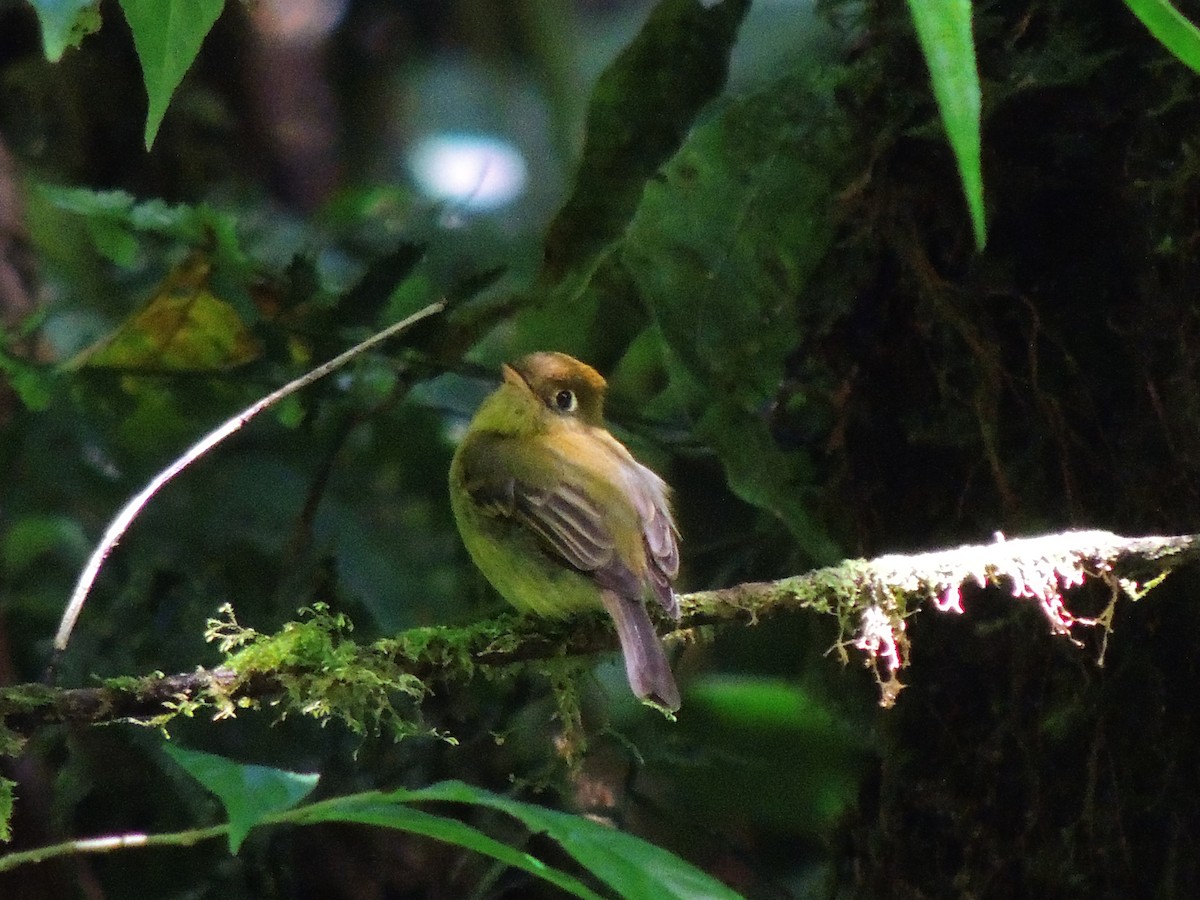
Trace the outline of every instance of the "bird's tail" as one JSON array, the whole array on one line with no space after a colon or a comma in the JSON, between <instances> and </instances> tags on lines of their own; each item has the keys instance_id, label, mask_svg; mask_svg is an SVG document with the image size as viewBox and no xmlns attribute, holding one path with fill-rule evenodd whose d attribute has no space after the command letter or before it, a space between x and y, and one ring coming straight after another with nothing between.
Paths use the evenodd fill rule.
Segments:
<instances>
[{"instance_id":1,"label":"bird's tail","mask_svg":"<svg viewBox=\"0 0 1200 900\"><path fill-rule=\"evenodd\" d=\"M627 599L610 590L601 590L602 602L615 624L624 659L627 677L633 693L641 700L669 711L676 711L680 705L680 695L664 652L662 644L650 620L644 603L639 599Z\"/></svg>"}]
</instances>

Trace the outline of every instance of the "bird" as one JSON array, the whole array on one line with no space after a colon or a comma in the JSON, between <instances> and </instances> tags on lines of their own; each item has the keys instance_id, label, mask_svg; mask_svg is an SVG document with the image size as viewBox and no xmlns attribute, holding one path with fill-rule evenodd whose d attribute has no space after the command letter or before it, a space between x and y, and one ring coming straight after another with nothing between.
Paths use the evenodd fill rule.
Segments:
<instances>
[{"instance_id":1,"label":"bird","mask_svg":"<svg viewBox=\"0 0 1200 900\"><path fill-rule=\"evenodd\" d=\"M680 694L660 640L646 605L655 602L676 622L681 614L673 585L679 571L679 534L671 510L669 486L639 461L605 427L603 411L606 381L593 367L561 352L535 352L501 368L502 384L478 408L453 456L449 475L451 504L459 532L473 562L502 597L520 611L559 619L581 611L604 608L614 622L631 691L644 703L671 714L680 708Z\"/></svg>"}]
</instances>

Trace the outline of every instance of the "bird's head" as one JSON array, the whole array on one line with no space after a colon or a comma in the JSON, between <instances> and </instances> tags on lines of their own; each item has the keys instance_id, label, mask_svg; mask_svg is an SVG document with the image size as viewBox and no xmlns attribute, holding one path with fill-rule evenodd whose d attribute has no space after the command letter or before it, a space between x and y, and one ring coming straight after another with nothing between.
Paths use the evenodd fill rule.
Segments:
<instances>
[{"instance_id":1,"label":"bird's head","mask_svg":"<svg viewBox=\"0 0 1200 900\"><path fill-rule=\"evenodd\" d=\"M594 368L568 355L557 352L538 352L526 356L510 365L504 365L502 369L505 382L520 391L526 392L552 415L577 419L589 425L601 426L603 422L603 406L606 381Z\"/></svg>"}]
</instances>

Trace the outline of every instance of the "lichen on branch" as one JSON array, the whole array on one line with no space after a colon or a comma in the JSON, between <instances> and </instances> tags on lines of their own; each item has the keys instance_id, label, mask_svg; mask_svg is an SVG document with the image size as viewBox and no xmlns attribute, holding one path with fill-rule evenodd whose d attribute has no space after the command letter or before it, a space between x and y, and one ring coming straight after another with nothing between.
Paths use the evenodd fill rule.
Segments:
<instances>
[{"instance_id":1,"label":"lichen on branch","mask_svg":"<svg viewBox=\"0 0 1200 900\"><path fill-rule=\"evenodd\" d=\"M24 684L0 689L0 738L6 748L46 723L135 721L162 726L176 715L210 711L218 719L267 702L282 715L300 713L326 721L337 719L358 733L385 731L397 736L437 733L420 722L420 705L434 688L443 691L479 675L495 677L530 667L561 675L561 661L613 650L617 644L609 622L599 613L560 621L505 614L467 626L419 628L363 645L353 642L348 618L317 604L270 636L239 625L228 607L210 622L208 635L227 655L222 665L189 673L111 679L98 687L66 689ZM1102 531L1079 531L915 554L851 561L773 582L751 583L681 596L681 623L667 634L682 642L716 630L757 624L783 612L808 611L835 617L839 632L834 646L843 662L857 655L875 671L884 707L893 704L902 686L900 675L911 657L905 621L921 607L949 615L969 612L970 594L990 585L1008 589L1015 601L1034 600L1053 633L1072 640L1076 628L1111 627L1112 609L1122 596L1137 600L1175 568L1200 556L1200 536L1126 538ZM1072 589L1097 578L1113 593L1108 610L1093 619L1071 613L1066 596Z\"/></svg>"}]
</instances>

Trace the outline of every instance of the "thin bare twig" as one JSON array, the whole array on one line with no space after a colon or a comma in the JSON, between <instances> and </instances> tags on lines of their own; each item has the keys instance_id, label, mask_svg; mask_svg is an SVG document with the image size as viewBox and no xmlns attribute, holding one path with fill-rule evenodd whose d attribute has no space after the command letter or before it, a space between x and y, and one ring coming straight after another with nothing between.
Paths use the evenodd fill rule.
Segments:
<instances>
[{"instance_id":1,"label":"thin bare twig","mask_svg":"<svg viewBox=\"0 0 1200 900\"><path fill-rule=\"evenodd\" d=\"M434 303L379 332L257 401L210 432L154 477L142 490L129 500L110 523L81 573L69 602L64 611L54 642L55 662L65 650L88 595L106 559L145 506L159 490L198 459L260 414L290 395L338 369L357 356L405 330L414 324L444 310L447 303L443 300Z\"/></svg>"}]
</instances>

